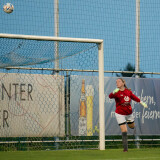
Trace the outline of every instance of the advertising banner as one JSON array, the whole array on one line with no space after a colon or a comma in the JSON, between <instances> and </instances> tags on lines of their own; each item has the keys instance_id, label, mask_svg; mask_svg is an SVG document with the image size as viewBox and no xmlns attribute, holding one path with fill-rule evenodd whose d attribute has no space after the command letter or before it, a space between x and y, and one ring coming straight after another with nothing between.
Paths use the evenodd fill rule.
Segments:
<instances>
[{"instance_id":1,"label":"advertising banner","mask_svg":"<svg viewBox=\"0 0 160 160\"><path fill-rule=\"evenodd\" d=\"M128 88L131 88L132 92L144 102L146 102L149 108L145 108L138 103L132 100L131 103L133 114L135 118L136 132L139 135L160 135L160 97L159 99L160 91L160 79L144 78L124 78L126 82ZM99 98L98 91L99 93L98 86L98 77L86 76L72 76L71 79L71 121L71 132L75 135L79 135L78 130L80 126L77 124L79 120L80 114L79 116L80 104L80 96L81 92L79 89L82 85L82 80L85 81L85 89L90 88L86 86L91 86L91 94L92 97L90 101L86 92L86 109L88 113L86 111L86 127L85 125L86 130L85 135L98 135L99 129ZM115 100L108 97L111 92L116 88L116 79L119 77L104 77L104 88L105 110L105 135L120 135L121 133L120 129L115 117ZM128 134L133 135L133 130L128 128ZM91 105L93 109L91 111ZM76 86L74 85L76 81Z\"/></svg>"},{"instance_id":2,"label":"advertising banner","mask_svg":"<svg viewBox=\"0 0 160 160\"><path fill-rule=\"evenodd\" d=\"M64 136L65 132L65 121L64 117L65 112L64 101L64 77L62 76L47 75L33 74L29 74L1 73L0 76L0 137L39 137L44 136L42 137L59 136Z\"/></svg>"}]
</instances>

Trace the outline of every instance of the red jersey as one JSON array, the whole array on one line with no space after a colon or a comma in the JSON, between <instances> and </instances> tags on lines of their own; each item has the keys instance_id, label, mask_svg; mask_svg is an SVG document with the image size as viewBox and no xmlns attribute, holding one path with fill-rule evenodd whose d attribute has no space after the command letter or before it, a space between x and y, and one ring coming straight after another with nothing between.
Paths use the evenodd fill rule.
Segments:
<instances>
[{"instance_id":1,"label":"red jersey","mask_svg":"<svg viewBox=\"0 0 160 160\"><path fill-rule=\"evenodd\" d=\"M120 91L120 90L116 93L115 94L111 93L109 94L109 98L112 98L110 99L114 98L116 103L116 108L115 112L122 115L130 115L132 112L132 108L130 103L131 101L131 99L137 102L140 102L140 99L132 93L133 92L127 89L123 90L125 91Z\"/></svg>"}]
</instances>

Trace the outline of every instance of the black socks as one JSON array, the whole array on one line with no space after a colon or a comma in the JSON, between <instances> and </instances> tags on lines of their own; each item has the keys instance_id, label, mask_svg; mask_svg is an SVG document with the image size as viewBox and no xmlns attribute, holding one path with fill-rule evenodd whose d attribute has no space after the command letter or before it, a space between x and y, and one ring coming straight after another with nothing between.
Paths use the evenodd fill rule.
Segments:
<instances>
[{"instance_id":1,"label":"black socks","mask_svg":"<svg viewBox=\"0 0 160 160\"><path fill-rule=\"evenodd\" d=\"M128 151L128 143L127 132L122 132L122 139L124 151Z\"/></svg>"}]
</instances>

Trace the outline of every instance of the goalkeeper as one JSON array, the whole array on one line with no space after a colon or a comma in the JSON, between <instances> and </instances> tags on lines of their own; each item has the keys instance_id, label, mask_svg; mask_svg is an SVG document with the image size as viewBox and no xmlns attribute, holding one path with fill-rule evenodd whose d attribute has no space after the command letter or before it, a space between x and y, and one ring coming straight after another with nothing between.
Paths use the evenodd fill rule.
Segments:
<instances>
[{"instance_id":1,"label":"goalkeeper","mask_svg":"<svg viewBox=\"0 0 160 160\"><path fill-rule=\"evenodd\" d=\"M120 78L116 80L116 84L117 88L111 93L109 94L109 98L114 98L116 103L116 107L115 114L116 118L121 130L122 134L122 138L123 146L124 150L122 151L126 152L128 151L128 147L127 132L127 126L128 125L129 128L133 129L135 128L134 117L132 113L132 108L130 103L131 101L131 99L135 101L140 103L144 108L146 108L148 107L147 104L141 101L140 100L139 98L132 93L131 89L128 89L126 85L125 80L121 78ZM126 122L127 124L126 126Z\"/></svg>"}]
</instances>

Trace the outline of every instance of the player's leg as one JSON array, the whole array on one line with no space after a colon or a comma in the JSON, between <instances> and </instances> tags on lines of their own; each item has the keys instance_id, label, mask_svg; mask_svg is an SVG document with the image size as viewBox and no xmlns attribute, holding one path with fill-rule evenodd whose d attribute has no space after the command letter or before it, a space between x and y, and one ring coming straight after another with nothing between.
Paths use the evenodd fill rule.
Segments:
<instances>
[{"instance_id":1,"label":"player's leg","mask_svg":"<svg viewBox=\"0 0 160 160\"><path fill-rule=\"evenodd\" d=\"M135 123L133 122L127 122L129 128L134 129L135 127Z\"/></svg>"},{"instance_id":2,"label":"player's leg","mask_svg":"<svg viewBox=\"0 0 160 160\"><path fill-rule=\"evenodd\" d=\"M120 124L120 128L122 133L122 141L124 150L122 151L127 152L128 150L128 142L127 129L127 125L126 124L122 124L121 126Z\"/></svg>"},{"instance_id":3,"label":"player's leg","mask_svg":"<svg viewBox=\"0 0 160 160\"><path fill-rule=\"evenodd\" d=\"M136 129L135 125L134 118L133 114L129 115L126 116L128 126L129 128L134 129L133 135L136 135Z\"/></svg>"},{"instance_id":4,"label":"player's leg","mask_svg":"<svg viewBox=\"0 0 160 160\"><path fill-rule=\"evenodd\" d=\"M135 127L134 118L133 114L129 114L131 115L126 115L126 117L127 123L129 128L134 129Z\"/></svg>"},{"instance_id":5,"label":"player's leg","mask_svg":"<svg viewBox=\"0 0 160 160\"><path fill-rule=\"evenodd\" d=\"M122 134L124 132L127 132L127 125L125 124L119 124Z\"/></svg>"},{"instance_id":6,"label":"player's leg","mask_svg":"<svg viewBox=\"0 0 160 160\"><path fill-rule=\"evenodd\" d=\"M127 152L128 150L128 144L127 129L126 120L125 115L122 115L115 113L116 118L121 130L122 134L122 141L124 150L122 151Z\"/></svg>"}]
</instances>

